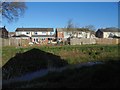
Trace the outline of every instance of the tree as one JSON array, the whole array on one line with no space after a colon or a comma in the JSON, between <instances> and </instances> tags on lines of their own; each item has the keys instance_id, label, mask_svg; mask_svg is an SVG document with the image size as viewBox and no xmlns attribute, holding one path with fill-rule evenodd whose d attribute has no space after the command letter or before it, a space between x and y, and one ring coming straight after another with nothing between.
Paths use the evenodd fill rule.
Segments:
<instances>
[{"instance_id":1,"label":"tree","mask_svg":"<svg viewBox=\"0 0 120 90\"><path fill-rule=\"evenodd\" d=\"M69 19L67 23L66 29L67 33L69 36L69 38L78 37L78 32L77 32L79 27L78 26L77 24L74 24L72 19Z\"/></svg>"},{"instance_id":2,"label":"tree","mask_svg":"<svg viewBox=\"0 0 120 90\"><path fill-rule=\"evenodd\" d=\"M72 19L69 19L67 23L66 29L67 33L67 35L68 33L71 39L73 32L74 27L75 29L74 24Z\"/></svg>"},{"instance_id":3,"label":"tree","mask_svg":"<svg viewBox=\"0 0 120 90\"><path fill-rule=\"evenodd\" d=\"M68 29L73 28L74 28L73 20L71 19L69 19L67 23L67 27Z\"/></svg>"},{"instance_id":4,"label":"tree","mask_svg":"<svg viewBox=\"0 0 120 90\"><path fill-rule=\"evenodd\" d=\"M2 13L2 17L6 19L7 19L8 22L15 21L13 20L18 20L18 18L24 14L26 8L27 8L24 2L4 2L0 3L0 13ZM1 7L2 7L2 8L1 9Z\"/></svg>"}]
</instances>

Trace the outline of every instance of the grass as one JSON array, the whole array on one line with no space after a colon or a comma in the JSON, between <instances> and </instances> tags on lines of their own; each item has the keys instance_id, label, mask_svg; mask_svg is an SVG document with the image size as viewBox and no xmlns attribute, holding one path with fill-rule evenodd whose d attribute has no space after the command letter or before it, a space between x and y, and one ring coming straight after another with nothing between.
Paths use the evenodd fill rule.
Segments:
<instances>
[{"instance_id":1,"label":"grass","mask_svg":"<svg viewBox=\"0 0 120 90\"><path fill-rule=\"evenodd\" d=\"M115 45L82 45L80 46L66 46L50 47L44 47L40 48L41 50L52 53L59 56L63 59L64 59L70 63L68 64L75 64L79 62L79 63L92 61L104 61L104 59L111 58L117 58L119 57L118 52L118 50L119 46Z\"/></svg>"},{"instance_id":2,"label":"grass","mask_svg":"<svg viewBox=\"0 0 120 90\"><path fill-rule=\"evenodd\" d=\"M55 72L51 72L47 75L41 78L33 79L35 80L20 83L20 82L11 84L3 87L27 87L31 88L38 87L36 88L47 87L53 87L51 88L58 87L73 87L71 88L80 87L98 87L96 88L103 87L119 87L120 80L119 76L120 76L119 72L120 72L119 50L120 46L118 45L79 45L81 46L75 45L77 46L51 46L31 47L23 48L7 47L3 47L2 50L2 58L3 66L7 64L7 61L8 63L10 59L14 61L15 59L18 60L13 63L15 64L10 64L8 68L13 67L15 71L10 71L11 76L14 76L18 74L19 70L16 71L17 67L20 66L18 67L22 66L23 70L23 71L20 72L26 72L34 69L34 71L41 66L42 61L36 60L37 59L41 59L42 56L40 56L38 55L45 55L42 57L44 57L48 59L51 58L51 61L53 58L53 61L60 57L61 59L59 60L63 60L65 61L69 64L74 64L86 62L100 61L106 63L103 65L97 65L90 67L85 67L77 69L72 69L74 68L68 69L60 73ZM34 48L35 48L41 51L44 51L44 54L43 54L38 51L36 52L38 53L31 52L29 51ZM59 64L56 60L55 62L49 62L56 66L60 65ZM24 57L15 57L19 54L23 55ZM29 57L29 58L24 58L26 55L30 54L31 53L31 54ZM36 54L38 56L40 57L38 58L36 58ZM31 57L35 56L34 57L34 58ZM28 61L27 59L28 59L30 60ZM4 71L3 74L5 74ZM33 60L31 59L36 59Z\"/></svg>"},{"instance_id":3,"label":"grass","mask_svg":"<svg viewBox=\"0 0 120 90\"><path fill-rule=\"evenodd\" d=\"M79 46L47 46L35 47L36 48L46 52L48 52L61 57L61 58L66 60L70 63L68 64L75 64L79 62L84 62L93 61L100 60L104 61L104 58L115 58L119 57L118 52L118 50L120 46L116 45L83 45ZM2 64L4 65L8 60L16 55L16 53L21 53L28 52L26 51L33 49L31 48L35 48L33 47L23 48L7 47L3 47L2 50Z\"/></svg>"},{"instance_id":4,"label":"grass","mask_svg":"<svg viewBox=\"0 0 120 90\"><path fill-rule=\"evenodd\" d=\"M8 46L10 47L6 46L8 47L3 47L2 50L2 66L6 63L7 63L9 59L10 59L16 55L16 53L22 53L27 51L31 49L32 48L20 48L12 47Z\"/></svg>"}]
</instances>

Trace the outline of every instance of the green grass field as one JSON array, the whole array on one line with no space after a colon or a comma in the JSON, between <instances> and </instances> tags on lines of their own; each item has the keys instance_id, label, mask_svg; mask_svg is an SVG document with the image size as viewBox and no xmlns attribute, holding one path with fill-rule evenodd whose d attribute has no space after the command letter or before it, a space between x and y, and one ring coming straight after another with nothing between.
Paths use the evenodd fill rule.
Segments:
<instances>
[{"instance_id":1,"label":"green grass field","mask_svg":"<svg viewBox=\"0 0 120 90\"><path fill-rule=\"evenodd\" d=\"M2 65L4 65L8 60L16 55L16 53L23 53L28 51L32 49L32 48L36 48L46 52L51 53L55 55L62 57L60 58L65 60L70 64L74 64L83 62L94 61L103 61L112 59L112 60L114 59L115 60L119 58L118 51L118 50L120 46L116 45L82 45L80 46L49 46L33 47L23 48L7 47L3 47L2 50Z\"/></svg>"},{"instance_id":2,"label":"green grass field","mask_svg":"<svg viewBox=\"0 0 120 90\"><path fill-rule=\"evenodd\" d=\"M103 62L105 63L101 65L95 65L90 67L86 67L78 68L79 69L72 68L65 70L60 73L56 72L51 72L47 75L41 78L34 79L31 81L26 81L8 84L9 85L3 85L4 89L5 87L12 88L58 88L62 87L71 88L87 88L91 87L96 88L102 88L106 87L107 88L111 87L114 88L119 87L120 79L120 62L119 57L120 59L119 52L120 46L116 45L82 45L78 46L51 46L31 47L23 48L7 47L3 47L2 50L3 79L7 79L27 73L36 71L41 68L46 68L46 65L50 64L56 67L57 66L66 65L66 63L72 65L70 64L75 64L87 62L94 62L98 61ZM64 60L64 63L63 61L61 62L60 60Z\"/></svg>"}]
</instances>

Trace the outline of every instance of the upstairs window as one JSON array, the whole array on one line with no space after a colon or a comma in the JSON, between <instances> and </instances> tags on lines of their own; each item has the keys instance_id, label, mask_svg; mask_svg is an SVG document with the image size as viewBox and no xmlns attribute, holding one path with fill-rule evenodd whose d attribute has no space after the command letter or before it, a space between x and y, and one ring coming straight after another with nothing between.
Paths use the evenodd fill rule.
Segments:
<instances>
[{"instance_id":1,"label":"upstairs window","mask_svg":"<svg viewBox=\"0 0 120 90\"><path fill-rule=\"evenodd\" d=\"M79 34L82 34L82 32L79 32Z\"/></svg>"},{"instance_id":2,"label":"upstairs window","mask_svg":"<svg viewBox=\"0 0 120 90\"><path fill-rule=\"evenodd\" d=\"M33 33L36 35L39 33L35 32Z\"/></svg>"},{"instance_id":3,"label":"upstairs window","mask_svg":"<svg viewBox=\"0 0 120 90\"><path fill-rule=\"evenodd\" d=\"M46 32L42 32L42 35L46 35Z\"/></svg>"},{"instance_id":4,"label":"upstairs window","mask_svg":"<svg viewBox=\"0 0 120 90\"><path fill-rule=\"evenodd\" d=\"M30 32L26 32L26 34L30 34Z\"/></svg>"},{"instance_id":5,"label":"upstairs window","mask_svg":"<svg viewBox=\"0 0 120 90\"><path fill-rule=\"evenodd\" d=\"M42 40L45 40L45 38L42 38Z\"/></svg>"},{"instance_id":6,"label":"upstairs window","mask_svg":"<svg viewBox=\"0 0 120 90\"><path fill-rule=\"evenodd\" d=\"M50 35L53 35L52 31L51 33L50 31Z\"/></svg>"}]
</instances>

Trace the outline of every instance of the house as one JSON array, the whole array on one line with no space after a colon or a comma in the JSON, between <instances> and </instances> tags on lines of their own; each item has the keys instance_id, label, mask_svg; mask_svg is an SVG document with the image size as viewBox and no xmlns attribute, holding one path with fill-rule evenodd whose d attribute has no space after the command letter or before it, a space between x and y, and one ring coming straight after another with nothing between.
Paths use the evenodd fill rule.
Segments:
<instances>
[{"instance_id":1,"label":"house","mask_svg":"<svg viewBox=\"0 0 120 90\"><path fill-rule=\"evenodd\" d=\"M0 28L0 38L8 38L8 32L6 28L4 27L6 26Z\"/></svg>"},{"instance_id":2,"label":"house","mask_svg":"<svg viewBox=\"0 0 120 90\"><path fill-rule=\"evenodd\" d=\"M9 32L8 37L10 38L14 36L15 36L15 32Z\"/></svg>"},{"instance_id":3,"label":"house","mask_svg":"<svg viewBox=\"0 0 120 90\"><path fill-rule=\"evenodd\" d=\"M114 28L107 28L105 29L98 29L96 32L96 37L101 38L119 38L120 36L120 29Z\"/></svg>"},{"instance_id":4,"label":"house","mask_svg":"<svg viewBox=\"0 0 120 90\"><path fill-rule=\"evenodd\" d=\"M92 30L90 32L90 38L95 39L97 37L95 36L96 32Z\"/></svg>"},{"instance_id":5,"label":"house","mask_svg":"<svg viewBox=\"0 0 120 90\"><path fill-rule=\"evenodd\" d=\"M53 28L17 28L15 32L16 32L16 37L15 35L16 39L20 39L20 38L24 39L28 39L30 43L31 42L39 44L46 43L46 44L51 42L51 40L55 38L54 33L54 32Z\"/></svg>"},{"instance_id":6,"label":"house","mask_svg":"<svg viewBox=\"0 0 120 90\"><path fill-rule=\"evenodd\" d=\"M56 28L56 37L57 41L61 41L60 42L66 37L69 37L69 35L66 35L65 32L64 28Z\"/></svg>"},{"instance_id":7,"label":"house","mask_svg":"<svg viewBox=\"0 0 120 90\"><path fill-rule=\"evenodd\" d=\"M91 31L87 29L83 28L68 28L70 29L64 28L57 28L56 31L56 36L58 41L63 41L68 39L69 38L91 38L92 36L90 36L94 34L91 34ZM93 36L93 37L94 37L95 36Z\"/></svg>"}]
</instances>

